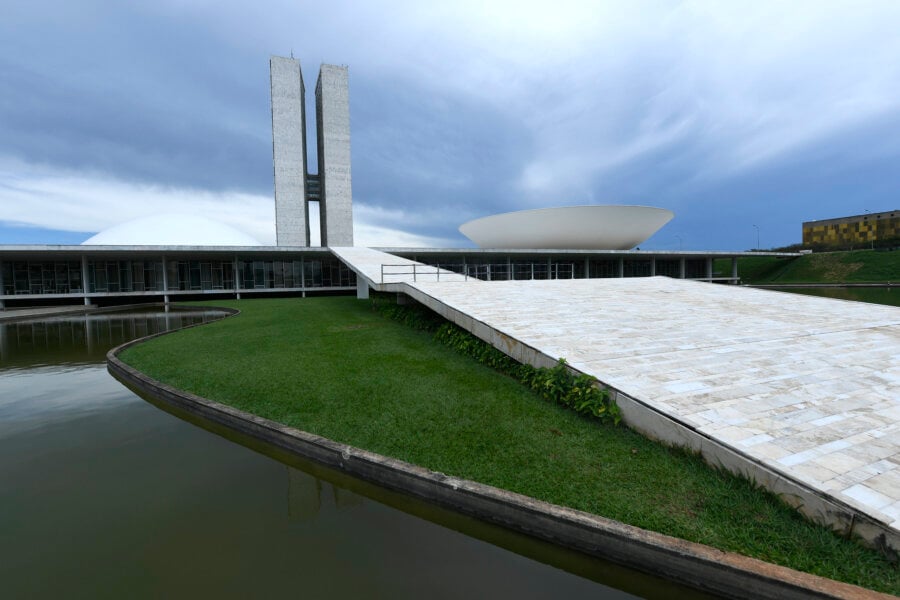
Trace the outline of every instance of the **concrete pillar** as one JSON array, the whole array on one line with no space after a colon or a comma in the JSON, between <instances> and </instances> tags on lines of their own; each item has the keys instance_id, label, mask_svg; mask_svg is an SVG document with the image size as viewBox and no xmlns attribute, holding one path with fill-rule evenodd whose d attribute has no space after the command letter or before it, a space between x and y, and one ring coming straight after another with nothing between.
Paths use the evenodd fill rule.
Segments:
<instances>
[{"instance_id":1,"label":"concrete pillar","mask_svg":"<svg viewBox=\"0 0 900 600\"><path fill-rule=\"evenodd\" d=\"M306 298L305 272L305 262L303 257L301 255L301 289L302 287L301 297Z\"/></svg>"},{"instance_id":2,"label":"concrete pillar","mask_svg":"<svg viewBox=\"0 0 900 600\"><path fill-rule=\"evenodd\" d=\"M168 309L169 299L168 290L169 292L168 277L167 262L165 256L161 256L162 263L163 283L164 303Z\"/></svg>"},{"instance_id":3,"label":"concrete pillar","mask_svg":"<svg viewBox=\"0 0 900 600\"><path fill-rule=\"evenodd\" d=\"M738 283L738 261L737 257L732 257L731 270L732 283Z\"/></svg>"},{"instance_id":4,"label":"concrete pillar","mask_svg":"<svg viewBox=\"0 0 900 600\"><path fill-rule=\"evenodd\" d=\"M369 299L369 286L365 279L361 276L357 274L357 299Z\"/></svg>"},{"instance_id":5,"label":"concrete pillar","mask_svg":"<svg viewBox=\"0 0 900 600\"><path fill-rule=\"evenodd\" d=\"M656 258L657 257L653 256L650 259L650 276L655 276L656 274Z\"/></svg>"},{"instance_id":6,"label":"concrete pillar","mask_svg":"<svg viewBox=\"0 0 900 600\"><path fill-rule=\"evenodd\" d=\"M585 279L589 279L590 277L590 259L585 257L584 261L584 265Z\"/></svg>"},{"instance_id":7,"label":"concrete pillar","mask_svg":"<svg viewBox=\"0 0 900 600\"><path fill-rule=\"evenodd\" d=\"M706 259L706 278L712 281L713 273L713 261L712 257L707 256Z\"/></svg>"},{"instance_id":8,"label":"concrete pillar","mask_svg":"<svg viewBox=\"0 0 900 600\"><path fill-rule=\"evenodd\" d=\"M87 257L83 254L81 258L82 274L83 300L83 304L86 306L90 304L90 301L88 295L90 287L89 276L88 264Z\"/></svg>"},{"instance_id":9,"label":"concrete pillar","mask_svg":"<svg viewBox=\"0 0 900 600\"><path fill-rule=\"evenodd\" d=\"M241 299L240 289L240 273L238 263L238 258L239 257L235 256L233 262L234 284L235 297L239 300ZM302 276L302 270L301 272L301 278Z\"/></svg>"},{"instance_id":10,"label":"concrete pillar","mask_svg":"<svg viewBox=\"0 0 900 600\"><path fill-rule=\"evenodd\" d=\"M679 278L684 279L685 279L686 275L686 259L682 256L679 260Z\"/></svg>"},{"instance_id":11,"label":"concrete pillar","mask_svg":"<svg viewBox=\"0 0 900 600\"><path fill-rule=\"evenodd\" d=\"M624 277L624 258L619 256L618 261L618 275L619 279Z\"/></svg>"},{"instance_id":12,"label":"concrete pillar","mask_svg":"<svg viewBox=\"0 0 900 600\"><path fill-rule=\"evenodd\" d=\"M4 262L0 261L0 295L4 295L4 284L3 267L3 263ZM5 301L2 299L0 299L0 310L5 309Z\"/></svg>"}]
</instances>

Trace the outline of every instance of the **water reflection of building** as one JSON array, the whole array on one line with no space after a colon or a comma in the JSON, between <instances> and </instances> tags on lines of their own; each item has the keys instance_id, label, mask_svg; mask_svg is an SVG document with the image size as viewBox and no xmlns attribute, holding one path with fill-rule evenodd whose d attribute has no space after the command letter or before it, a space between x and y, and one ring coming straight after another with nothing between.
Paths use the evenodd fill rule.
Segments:
<instances>
[{"instance_id":1,"label":"water reflection of building","mask_svg":"<svg viewBox=\"0 0 900 600\"><path fill-rule=\"evenodd\" d=\"M134 312L99 315L74 316L41 320L0 323L0 369L20 365L39 357L87 356L87 362L103 361L107 349L129 340L216 318L223 314L212 311L173 312Z\"/></svg>"},{"instance_id":2,"label":"water reflection of building","mask_svg":"<svg viewBox=\"0 0 900 600\"><path fill-rule=\"evenodd\" d=\"M350 491L321 480L303 471L287 466L288 484L288 515L291 520L304 522L313 520L324 511L345 509L361 505L365 501L363 497Z\"/></svg>"}]
</instances>

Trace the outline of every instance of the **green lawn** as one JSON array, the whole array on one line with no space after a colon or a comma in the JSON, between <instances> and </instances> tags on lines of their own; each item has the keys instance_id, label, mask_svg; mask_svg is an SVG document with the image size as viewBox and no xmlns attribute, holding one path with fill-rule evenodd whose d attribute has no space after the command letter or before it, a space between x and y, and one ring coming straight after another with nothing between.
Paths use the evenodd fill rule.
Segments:
<instances>
[{"instance_id":1,"label":"green lawn","mask_svg":"<svg viewBox=\"0 0 900 600\"><path fill-rule=\"evenodd\" d=\"M791 259L768 257L743 257L738 259L738 271L743 283L760 284L799 283L847 283L896 282L900 279L900 251L886 251L858 250L842 252L815 253ZM720 273L731 273L731 259L715 260L714 271Z\"/></svg>"},{"instance_id":2,"label":"green lawn","mask_svg":"<svg viewBox=\"0 0 900 600\"><path fill-rule=\"evenodd\" d=\"M771 495L734 476L711 469L698 457L654 443L622 426L601 425L544 401L519 383L433 341L430 334L401 325L377 313L369 303L346 297L220 301L243 311L237 317L165 336L125 351L121 359L152 376L180 388L319 435L436 470L608 517L633 525L883 591L900 593L900 572L879 555L808 522Z\"/></svg>"}]
</instances>

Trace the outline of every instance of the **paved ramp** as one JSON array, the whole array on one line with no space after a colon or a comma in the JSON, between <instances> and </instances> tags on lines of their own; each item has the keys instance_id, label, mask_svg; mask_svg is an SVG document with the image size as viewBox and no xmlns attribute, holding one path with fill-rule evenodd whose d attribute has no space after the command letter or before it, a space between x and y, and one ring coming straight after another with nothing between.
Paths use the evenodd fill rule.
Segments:
<instances>
[{"instance_id":1,"label":"paved ramp","mask_svg":"<svg viewBox=\"0 0 900 600\"><path fill-rule=\"evenodd\" d=\"M614 389L627 422L648 435L700 451L711 462L743 474L778 493L812 517L860 535L874 543L900 548L900 308L656 277L646 278L491 282L418 278L380 283L378 261L403 262L394 256L360 248L344 255L336 253L353 266L353 256L360 258L360 271L375 289L404 292L522 361L537 365L551 364L560 357Z\"/></svg>"}]
</instances>

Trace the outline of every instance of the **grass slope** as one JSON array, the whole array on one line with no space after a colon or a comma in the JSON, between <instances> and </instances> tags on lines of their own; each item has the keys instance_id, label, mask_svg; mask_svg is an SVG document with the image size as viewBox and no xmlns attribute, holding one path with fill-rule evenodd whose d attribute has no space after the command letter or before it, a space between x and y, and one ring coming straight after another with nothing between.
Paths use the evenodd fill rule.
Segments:
<instances>
[{"instance_id":1,"label":"grass slope","mask_svg":"<svg viewBox=\"0 0 900 600\"><path fill-rule=\"evenodd\" d=\"M760 284L795 283L858 283L897 282L900 278L900 252L860 250L843 252L815 253L791 259L768 257L743 257L738 259L738 271L743 283ZM720 273L730 273L730 259L715 261L714 270Z\"/></svg>"},{"instance_id":2,"label":"grass slope","mask_svg":"<svg viewBox=\"0 0 900 600\"><path fill-rule=\"evenodd\" d=\"M711 469L698 457L649 441L626 428L600 425L543 401L524 386L434 342L429 334L392 322L352 297L221 302L243 311L238 317L165 336L126 351L124 361L174 386L313 433L459 477L471 479L674 536L883 591L900 593L900 573L879 555L808 522L776 498L731 475Z\"/></svg>"}]
</instances>

